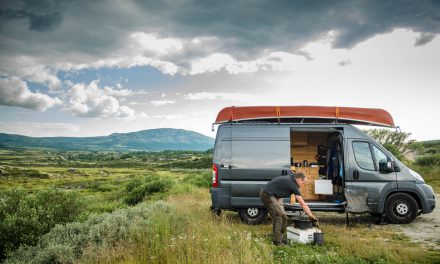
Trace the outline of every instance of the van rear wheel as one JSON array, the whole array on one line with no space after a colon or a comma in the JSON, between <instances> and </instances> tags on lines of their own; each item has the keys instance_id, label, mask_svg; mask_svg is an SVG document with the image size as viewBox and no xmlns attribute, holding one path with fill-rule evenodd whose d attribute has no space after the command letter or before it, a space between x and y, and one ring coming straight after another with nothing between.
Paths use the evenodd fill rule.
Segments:
<instances>
[{"instance_id":1,"label":"van rear wheel","mask_svg":"<svg viewBox=\"0 0 440 264\"><path fill-rule=\"evenodd\" d=\"M241 221L247 224L254 225L259 224L264 222L267 216L267 212L266 209L260 208L243 208L238 210L238 214Z\"/></svg>"},{"instance_id":2,"label":"van rear wheel","mask_svg":"<svg viewBox=\"0 0 440 264\"><path fill-rule=\"evenodd\" d=\"M416 201L411 195L404 193L395 193L390 196L387 200L385 206L385 213L387 217L392 223L399 224L407 224L412 222L417 217L419 209Z\"/></svg>"}]
</instances>

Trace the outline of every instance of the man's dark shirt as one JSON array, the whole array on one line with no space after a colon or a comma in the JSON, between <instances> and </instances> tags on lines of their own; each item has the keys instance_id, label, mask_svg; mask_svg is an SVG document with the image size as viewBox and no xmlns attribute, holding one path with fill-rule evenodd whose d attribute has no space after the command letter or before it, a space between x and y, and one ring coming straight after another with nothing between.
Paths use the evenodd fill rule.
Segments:
<instances>
[{"instance_id":1,"label":"man's dark shirt","mask_svg":"<svg viewBox=\"0 0 440 264\"><path fill-rule=\"evenodd\" d=\"M269 195L274 196L278 198L290 197L292 193L293 194L300 196L302 196L300 192L299 187L296 182L293 175L289 175L285 176L279 176L273 179L269 182L263 187L263 191L267 192Z\"/></svg>"}]
</instances>

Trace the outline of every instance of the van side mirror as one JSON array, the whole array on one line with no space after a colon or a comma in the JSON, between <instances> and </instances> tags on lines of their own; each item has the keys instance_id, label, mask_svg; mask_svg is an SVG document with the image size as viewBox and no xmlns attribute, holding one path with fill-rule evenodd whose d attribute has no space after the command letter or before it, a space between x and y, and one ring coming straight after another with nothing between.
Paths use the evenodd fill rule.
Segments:
<instances>
[{"instance_id":1,"label":"van side mirror","mask_svg":"<svg viewBox=\"0 0 440 264\"><path fill-rule=\"evenodd\" d=\"M386 158L388 159L379 161L379 171L385 173L394 172L395 170L395 162L389 157Z\"/></svg>"}]
</instances>

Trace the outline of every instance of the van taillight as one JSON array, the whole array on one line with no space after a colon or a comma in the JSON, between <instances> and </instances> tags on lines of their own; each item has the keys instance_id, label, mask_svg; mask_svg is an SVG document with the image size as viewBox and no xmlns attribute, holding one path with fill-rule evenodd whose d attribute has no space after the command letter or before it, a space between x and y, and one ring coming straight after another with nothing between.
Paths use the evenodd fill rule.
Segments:
<instances>
[{"instance_id":1,"label":"van taillight","mask_svg":"<svg viewBox=\"0 0 440 264\"><path fill-rule=\"evenodd\" d=\"M213 164L212 179L212 187L217 188L218 186L218 170L215 164Z\"/></svg>"}]
</instances>

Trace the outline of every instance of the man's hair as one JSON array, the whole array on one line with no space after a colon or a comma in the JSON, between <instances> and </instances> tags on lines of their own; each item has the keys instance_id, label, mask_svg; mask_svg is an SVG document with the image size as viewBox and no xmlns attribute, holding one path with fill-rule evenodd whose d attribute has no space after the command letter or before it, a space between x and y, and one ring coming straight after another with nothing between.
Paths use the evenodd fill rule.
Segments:
<instances>
[{"instance_id":1,"label":"man's hair","mask_svg":"<svg viewBox=\"0 0 440 264\"><path fill-rule=\"evenodd\" d=\"M299 179L300 178L304 180L305 177L306 179L306 176L301 172L294 172L293 175L295 179Z\"/></svg>"}]
</instances>

